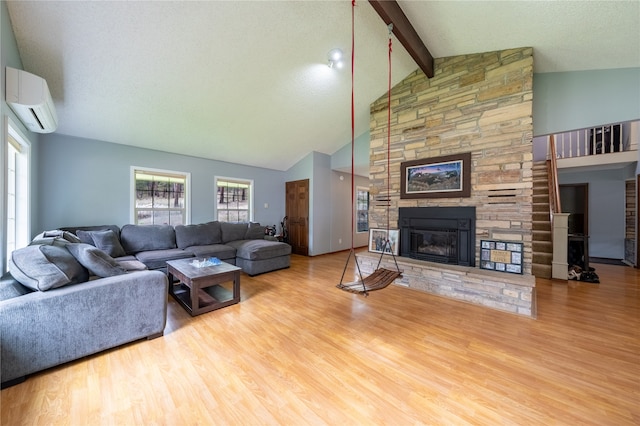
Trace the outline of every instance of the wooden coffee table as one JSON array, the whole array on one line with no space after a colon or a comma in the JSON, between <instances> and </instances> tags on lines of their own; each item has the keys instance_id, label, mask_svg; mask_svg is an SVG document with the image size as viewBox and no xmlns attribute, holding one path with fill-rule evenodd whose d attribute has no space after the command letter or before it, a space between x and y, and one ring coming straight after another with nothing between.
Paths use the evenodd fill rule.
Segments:
<instances>
[{"instance_id":1,"label":"wooden coffee table","mask_svg":"<svg viewBox=\"0 0 640 426\"><path fill-rule=\"evenodd\" d=\"M224 262L219 265L213 266L197 267L192 264L194 258L167 261L167 269L169 281L169 292L174 298L179 303L193 316L235 304L240 302L240 268ZM224 288L223 283L232 283L232 287L228 285Z\"/></svg>"}]
</instances>

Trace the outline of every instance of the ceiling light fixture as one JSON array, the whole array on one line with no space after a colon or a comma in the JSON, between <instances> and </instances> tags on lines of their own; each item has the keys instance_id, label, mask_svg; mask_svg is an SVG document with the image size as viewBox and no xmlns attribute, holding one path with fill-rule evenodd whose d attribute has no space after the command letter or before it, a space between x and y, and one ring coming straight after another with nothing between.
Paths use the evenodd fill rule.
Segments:
<instances>
[{"instance_id":1,"label":"ceiling light fixture","mask_svg":"<svg viewBox=\"0 0 640 426\"><path fill-rule=\"evenodd\" d=\"M339 69L343 67L344 63L343 53L341 49L337 48L336 48L329 51L328 56L328 64L329 68L337 68Z\"/></svg>"}]
</instances>

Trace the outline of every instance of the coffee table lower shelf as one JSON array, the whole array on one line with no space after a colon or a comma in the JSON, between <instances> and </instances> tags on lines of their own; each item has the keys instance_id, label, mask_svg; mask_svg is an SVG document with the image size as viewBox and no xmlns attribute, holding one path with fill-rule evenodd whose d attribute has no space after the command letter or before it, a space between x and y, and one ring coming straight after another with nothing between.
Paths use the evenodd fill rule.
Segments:
<instances>
[{"instance_id":1,"label":"coffee table lower shelf","mask_svg":"<svg viewBox=\"0 0 640 426\"><path fill-rule=\"evenodd\" d=\"M192 315L196 315L225 307L238 303L240 301L233 298L233 292L220 285L215 285L198 290L198 307L196 313L191 305L191 289L186 285L182 283L174 284L171 294L178 303L179 303Z\"/></svg>"}]
</instances>

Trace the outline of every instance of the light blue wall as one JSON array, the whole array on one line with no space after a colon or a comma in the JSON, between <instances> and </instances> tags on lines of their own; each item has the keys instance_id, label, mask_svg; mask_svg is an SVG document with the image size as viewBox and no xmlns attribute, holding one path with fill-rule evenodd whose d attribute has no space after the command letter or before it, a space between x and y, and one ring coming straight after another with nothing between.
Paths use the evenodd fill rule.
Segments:
<instances>
[{"instance_id":1,"label":"light blue wall","mask_svg":"<svg viewBox=\"0 0 640 426\"><path fill-rule=\"evenodd\" d=\"M344 168L345 158L344 152L348 152L348 167L350 170L351 142L331 156L313 151L286 172L286 181L292 181L306 179L310 180L309 223L310 232L309 239L309 254L312 256L349 249L351 245L351 180L350 173L334 171L335 167ZM361 233L354 236L354 246L359 247L367 244L368 233ZM359 138L360 150L362 155L362 146L366 147L366 157L368 166L368 156L369 134L366 133ZM368 177L356 176L355 181L357 186L369 187Z\"/></svg>"},{"instance_id":2,"label":"light blue wall","mask_svg":"<svg viewBox=\"0 0 640 426\"><path fill-rule=\"evenodd\" d=\"M593 127L599 125L631 121L640 119L640 68L617 69L534 74L533 89L533 123L535 136Z\"/></svg>"},{"instance_id":3,"label":"light blue wall","mask_svg":"<svg viewBox=\"0 0 640 426\"><path fill-rule=\"evenodd\" d=\"M32 146L33 151L37 151L38 134L28 131L8 105L5 100L5 75L7 66L18 69L23 69L22 61L18 49L16 40L14 35L5 1L0 1L0 19L1 23L0 40L0 91L1 97L0 108L4 124L4 117L7 116L11 118L13 123L22 134L28 139ZM5 146L5 139L4 131L2 135L2 145Z\"/></svg>"},{"instance_id":4,"label":"light blue wall","mask_svg":"<svg viewBox=\"0 0 640 426\"><path fill-rule=\"evenodd\" d=\"M365 173L360 173L360 175L368 178L370 138L370 132L368 131L355 138L354 143L354 167L356 175L361 170L365 170ZM346 172L351 170L351 143L349 142L331 156L331 168L334 170L340 170Z\"/></svg>"},{"instance_id":5,"label":"light blue wall","mask_svg":"<svg viewBox=\"0 0 640 426\"><path fill-rule=\"evenodd\" d=\"M309 255L313 256L330 252L330 239L331 221L333 216L332 209L332 195L330 189L330 173L331 157L325 154L315 152L311 152L286 172L286 181L291 181L309 179Z\"/></svg>"},{"instance_id":6,"label":"light blue wall","mask_svg":"<svg viewBox=\"0 0 640 426\"><path fill-rule=\"evenodd\" d=\"M300 160L285 173L286 181L294 181L298 180L311 179L313 176L313 153L310 153Z\"/></svg>"},{"instance_id":7,"label":"light blue wall","mask_svg":"<svg viewBox=\"0 0 640 426\"><path fill-rule=\"evenodd\" d=\"M309 179L309 255L313 256L331 252L331 228L334 215L331 188L331 156L316 152L311 152L286 172L286 181Z\"/></svg>"},{"instance_id":8,"label":"light blue wall","mask_svg":"<svg viewBox=\"0 0 640 426\"><path fill-rule=\"evenodd\" d=\"M7 138L5 122L10 118L13 126L29 141L31 159L37 161L38 155L38 135L27 130L7 104L5 100L5 67L8 66L19 69L23 69L22 63L5 1L0 1L0 8L0 171L0 270L5 271L6 223L6 198L7 194L6 185L7 168L6 157ZM32 167L30 171L30 179L32 183L30 190L30 203L31 207L29 221L31 231L35 228L37 217L38 195L37 187L34 183L38 178L38 171L36 167Z\"/></svg>"},{"instance_id":9,"label":"light blue wall","mask_svg":"<svg viewBox=\"0 0 640 426\"><path fill-rule=\"evenodd\" d=\"M625 219L625 180L634 178L634 165L621 169L601 171L573 172L559 171L559 184L565 184L588 183L588 196L589 246L590 256L617 259L624 259Z\"/></svg>"},{"instance_id":10,"label":"light blue wall","mask_svg":"<svg viewBox=\"0 0 640 426\"><path fill-rule=\"evenodd\" d=\"M333 195L331 192L331 178L332 174L331 165L331 156L314 151L313 156L313 165L314 171L313 178L311 182L312 190L310 200L310 208L313 213L313 219L310 224L310 228L312 232L310 239L310 255L317 255L331 252L331 228L334 215L334 206Z\"/></svg>"},{"instance_id":11,"label":"light blue wall","mask_svg":"<svg viewBox=\"0 0 640 426\"><path fill-rule=\"evenodd\" d=\"M331 177L331 190L333 206L332 208L333 216L331 230L331 252L351 249L352 239L352 215L355 211L355 207L352 202L351 160L352 150L350 141L339 150L334 153L331 158L331 167L334 171ZM369 181L370 141L370 132L368 131L354 139L353 153L354 157L355 187L363 187L368 189L370 185ZM353 232L353 247L360 247L368 245L368 232Z\"/></svg>"},{"instance_id":12,"label":"light blue wall","mask_svg":"<svg viewBox=\"0 0 640 426\"><path fill-rule=\"evenodd\" d=\"M130 222L131 206L130 181L130 167L136 166L185 172L191 173L191 223L200 223L214 219L215 192L214 176L234 177L254 180L254 220L266 225L279 224L284 215L285 195L285 176L283 172L174 154L99 141L54 134L42 136L41 146L40 177L38 184L40 195L39 225L36 232L65 226L111 224L122 225ZM263 206L268 202L269 208Z\"/></svg>"},{"instance_id":13,"label":"light blue wall","mask_svg":"<svg viewBox=\"0 0 640 426\"><path fill-rule=\"evenodd\" d=\"M355 206L352 202L351 195L351 174L339 171L332 171L331 180L332 219L331 224L331 252L351 249L352 212L355 213ZM368 232L354 232L353 237L354 247L359 247L366 246L368 242ZM369 178L355 175L355 187L363 187L369 189Z\"/></svg>"}]
</instances>

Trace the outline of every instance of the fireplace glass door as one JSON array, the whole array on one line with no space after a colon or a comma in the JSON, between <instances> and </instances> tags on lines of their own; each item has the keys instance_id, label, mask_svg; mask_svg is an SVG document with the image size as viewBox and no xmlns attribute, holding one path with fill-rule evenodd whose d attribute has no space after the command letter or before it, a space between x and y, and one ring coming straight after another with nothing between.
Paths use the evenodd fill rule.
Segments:
<instances>
[{"instance_id":1,"label":"fireplace glass door","mask_svg":"<svg viewBox=\"0 0 640 426\"><path fill-rule=\"evenodd\" d=\"M410 234L411 242L410 246L411 253L411 257L418 259L443 263L449 263L456 264L458 259L457 247L458 233L456 229L412 229Z\"/></svg>"}]
</instances>

